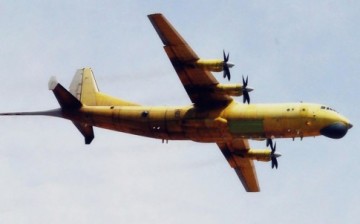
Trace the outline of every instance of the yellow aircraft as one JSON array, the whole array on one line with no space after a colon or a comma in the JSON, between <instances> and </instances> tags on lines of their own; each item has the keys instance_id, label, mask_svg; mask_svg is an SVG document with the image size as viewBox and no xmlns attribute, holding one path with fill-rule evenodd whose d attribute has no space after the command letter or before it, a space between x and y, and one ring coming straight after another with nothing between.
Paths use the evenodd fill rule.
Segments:
<instances>
[{"instance_id":1,"label":"yellow aircraft","mask_svg":"<svg viewBox=\"0 0 360 224\"><path fill-rule=\"evenodd\" d=\"M169 58L192 103L191 105L170 107L156 106L144 106L107 95L99 91L91 69L87 68L78 70L75 75L68 91L52 77L48 86L53 92L61 107L55 110L35 112L2 113L3 116L14 115L42 115L58 117L71 120L85 138L85 143L89 145L94 138L93 126L143 136L160 139L164 142L170 140L190 140L198 142L209 142L216 143L232 168L234 169L247 192L256 192L260 191L253 160L271 162L273 168L278 166L277 157L281 155L276 152L276 145L272 140L276 138L299 138L322 135L335 139L342 138L352 126L348 119L344 117L329 107L317 104L301 103L273 104L250 104L249 93L252 89L248 86L248 79L243 78L243 84L219 84L210 71L224 71L224 77L230 79L229 69L234 65L227 61L230 55L223 53L223 60L201 60L164 16L160 14L152 14L148 16L163 43L165 51ZM258 150L250 148L248 139L259 140L266 140L267 149ZM243 96L243 103L236 102L232 96Z\"/></svg>"}]
</instances>

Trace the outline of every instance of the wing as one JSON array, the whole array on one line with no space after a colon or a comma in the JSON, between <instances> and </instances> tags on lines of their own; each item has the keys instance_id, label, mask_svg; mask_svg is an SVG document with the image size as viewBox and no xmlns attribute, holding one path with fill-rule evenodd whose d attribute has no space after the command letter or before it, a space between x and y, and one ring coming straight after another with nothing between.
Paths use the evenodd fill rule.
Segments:
<instances>
[{"instance_id":1,"label":"wing","mask_svg":"<svg viewBox=\"0 0 360 224\"><path fill-rule=\"evenodd\" d=\"M218 83L210 71L205 70L194 65L194 64L199 58L195 52L191 48L176 30L162 14L152 14L148 16L151 22L165 46L164 48L184 87L191 100L195 105L202 106L215 106L229 103L232 99L229 95L222 93L215 92L214 89Z\"/></svg>"},{"instance_id":2,"label":"wing","mask_svg":"<svg viewBox=\"0 0 360 224\"><path fill-rule=\"evenodd\" d=\"M231 142L225 142L217 143L223 154L229 163L231 167L235 170L244 187L247 192L259 192L260 190L257 178L257 176L253 160L249 158L243 158L238 156L240 151L249 150L248 140L244 139L236 139Z\"/></svg>"}]
</instances>

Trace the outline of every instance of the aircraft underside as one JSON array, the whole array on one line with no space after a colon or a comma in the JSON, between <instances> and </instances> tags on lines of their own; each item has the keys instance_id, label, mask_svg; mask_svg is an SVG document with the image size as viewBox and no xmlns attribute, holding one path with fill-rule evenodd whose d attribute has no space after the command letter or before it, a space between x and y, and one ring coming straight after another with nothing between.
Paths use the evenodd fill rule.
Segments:
<instances>
[{"instance_id":1,"label":"aircraft underside","mask_svg":"<svg viewBox=\"0 0 360 224\"><path fill-rule=\"evenodd\" d=\"M268 104L252 104L249 93L254 89L248 86L249 81L248 77L242 77L242 83L219 83L211 72L223 72L223 78L231 79L230 68L234 66L229 60L229 53L223 52L223 59L201 59L163 15L156 13L148 16L163 44L164 49L191 101L192 106L166 107L158 106L150 107L144 106L108 95L99 91L91 68L78 69L68 91L52 77L48 87L54 94L61 108L49 111L35 112L0 113L2 116L25 115L43 115L70 119L84 137L86 144L90 144L95 137L93 127L98 127L121 132L165 140L191 140L199 142L215 142L229 164L234 170L242 183L247 192L258 192L260 189L253 160L271 162L271 168L278 168L277 157L281 156L276 151L276 144L272 139L281 138L299 138L322 135L335 139L342 138L352 126L349 120L332 109L318 104L300 103ZM250 147L248 139L266 140L267 149L257 150ZM233 97L243 96L242 103L236 102Z\"/></svg>"},{"instance_id":2,"label":"aircraft underside","mask_svg":"<svg viewBox=\"0 0 360 224\"><path fill-rule=\"evenodd\" d=\"M233 105L225 108L210 110L205 113L191 106L174 108L170 107L115 106L110 106L84 107L75 112L64 112L62 117L92 126L148 137L166 140L191 140L201 142L217 142L226 141L230 139L238 138L262 140L269 138L291 138L321 135L319 131L316 127L314 119L307 116L300 120L297 115L295 120L292 116L279 118L284 114L281 112L272 114L271 116L264 116L271 106L273 110L277 106L257 105L251 105L251 111L251 115L244 113L236 115L230 115L229 110L236 106ZM287 107L292 107L301 108L310 107L306 104L288 104ZM278 104L279 111L287 106ZM245 107L250 107L246 105L241 105L243 112ZM299 112L293 112L293 116Z\"/></svg>"}]
</instances>

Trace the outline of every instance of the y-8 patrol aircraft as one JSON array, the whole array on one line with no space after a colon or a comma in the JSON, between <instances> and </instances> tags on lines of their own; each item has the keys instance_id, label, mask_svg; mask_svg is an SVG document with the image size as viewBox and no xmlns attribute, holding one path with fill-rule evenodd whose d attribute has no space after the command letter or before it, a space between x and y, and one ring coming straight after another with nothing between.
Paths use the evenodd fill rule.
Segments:
<instances>
[{"instance_id":1,"label":"y-8 patrol aircraft","mask_svg":"<svg viewBox=\"0 0 360 224\"><path fill-rule=\"evenodd\" d=\"M84 137L86 144L90 144L94 138L93 127L97 127L143 136L159 139L166 142L170 140L190 140L198 142L216 143L230 165L235 171L247 192L256 192L260 191L253 160L271 162L271 167L278 167L276 145L272 140L276 138L299 138L322 135L334 139L342 138L352 126L349 120L329 107L317 104L301 103L273 104L250 104L249 93L252 89L248 86L248 79L243 77L243 84L221 84L214 77L211 72L223 72L224 78L230 79L230 68L234 65L229 62L229 54L223 53L223 59L216 60L200 59L192 49L163 15L159 14L150 14L149 18L164 45L165 50L192 103L191 105L170 107L158 106L144 106L107 95L99 91L91 69L87 68L78 70L75 75L68 91L52 77L49 86L62 108L47 111L33 112L3 113L0 115L42 115L58 117L71 120ZM264 140L268 149L258 150L250 148L248 139L259 140ZM233 96L243 96L243 102L239 103L234 100Z\"/></svg>"}]
</instances>

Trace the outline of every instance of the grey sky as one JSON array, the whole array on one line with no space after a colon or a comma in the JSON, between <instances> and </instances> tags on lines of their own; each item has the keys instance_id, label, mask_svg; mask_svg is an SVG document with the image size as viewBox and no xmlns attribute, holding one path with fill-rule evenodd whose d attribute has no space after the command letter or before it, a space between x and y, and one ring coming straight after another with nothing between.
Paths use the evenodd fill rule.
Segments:
<instances>
[{"instance_id":1,"label":"grey sky","mask_svg":"<svg viewBox=\"0 0 360 224\"><path fill-rule=\"evenodd\" d=\"M88 223L331 223L357 223L360 217L359 195L360 179L358 136L360 51L359 1L300 1L294 4L287 1L151 1L66 1L1 1L0 6L0 68L1 84L0 93L1 111L15 111L58 108L56 99L47 88L49 77L56 75L60 83L68 86L76 69L88 66L93 68L100 89L104 92L146 105L184 105L190 102L162 47L162 43L147 18L147 14L161 12L167 17L198 54L204 58L222 57L222 50L230 51L230 60L236 65L232 70L232 82L240 82L243 74L249 76L250 85L256 89L251 95L252 103L297 102L301 101L323 103L334 108L352 121L354 127L342 140L332 140L324 137L290 140L277 140L278 150L283 155L279 160L279 170L271 170L270 164L257 162L256 167L262 192L257 194L247 193L215 144L201 144L188 141L163 144L159 141L100 129L95 129L95 141L89 146L85 146L81 135L69 121L44 117L0 118L0 223ZM265 148L265 142L250 142L254 148ZM226 83L219 72L218 79Z\"/></svg>"}]
</instances>

